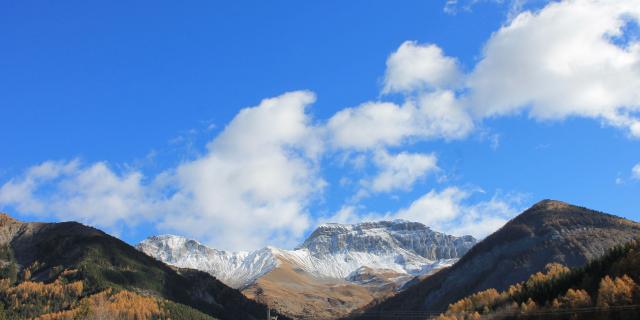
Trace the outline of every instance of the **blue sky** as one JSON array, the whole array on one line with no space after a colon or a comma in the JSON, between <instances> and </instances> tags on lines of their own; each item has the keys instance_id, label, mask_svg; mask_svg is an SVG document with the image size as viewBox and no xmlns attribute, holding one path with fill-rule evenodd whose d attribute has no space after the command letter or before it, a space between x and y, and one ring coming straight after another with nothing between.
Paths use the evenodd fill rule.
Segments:
<instances>
[{"instance_id":1,"label":"blue sky","mask_svg":"<svg viewBox=\"0 0 640 320\"><path fill-rule=\"evenodd\" d=\"M639 5L634 1L485 1L278 1L190 2L186 5L168 1L89 3L80 1L52 2L21 1L0 3L0 118L2 122L0 145L0 209L24 220L58 221L77 220L102 228L132 243L156 233L181 233L224 249L252 249L268 244L292 247L319 223L401 218L421 221L445 232L483 236L526 207L541 199L553 198L639 220L640 167L634 168L640 161L640 47L638 40ZM586 28L598 12L599 28Z\"/></svg>"}]
</instances>

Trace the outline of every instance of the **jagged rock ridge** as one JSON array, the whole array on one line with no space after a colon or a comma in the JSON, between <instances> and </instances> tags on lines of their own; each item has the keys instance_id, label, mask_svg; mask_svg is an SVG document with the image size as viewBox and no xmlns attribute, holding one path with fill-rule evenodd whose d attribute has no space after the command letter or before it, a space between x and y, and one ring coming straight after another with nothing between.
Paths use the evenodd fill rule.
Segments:
<instances>
[{"instance_id":1,"label":"jagged rock ridge","mask_svg":"<svg viewBox=\"0 0 640 320\"><path fill-rule=\"evenodd\" d=\"M362 267L389 270L399 274L414 276L427 273L432 270L452 264L469 250L477 241L471 236L457 237L434 231L423 224L401 220L370 222L351 225L345 224L326 224L319 226L296 250L285 250L269 247L250 252L229 252L210 248L196 241L173 235L154 236L144 240L137 247L142 251L168 264L207 271L232 287L243 287L277 267L281 260L286 260L314 276L322 278L348 279L351 274Z\"/></svg>"},{"instance_id":2,"label":"jagged rock ridge","mask_svg":"<svg viewBox=\"0 0 640 320\"><path fill-rule=\"evenodd\" d=\"M183 237L168 235L150 237L137 245L140 250L169 264L202 270L208 272L227 284L240 289L246 296L266 304L293 318L335 319L344 316L374 301L394 294L417 276L423 276L453 263L473 246L476 240L469 236L457 237L434 231L419 223L398 220L364 223L352 225L340 224L321 224L296 250L285 250L269 247L251 252L228 252L214 249Z\"/></svg>"}]
</instances>

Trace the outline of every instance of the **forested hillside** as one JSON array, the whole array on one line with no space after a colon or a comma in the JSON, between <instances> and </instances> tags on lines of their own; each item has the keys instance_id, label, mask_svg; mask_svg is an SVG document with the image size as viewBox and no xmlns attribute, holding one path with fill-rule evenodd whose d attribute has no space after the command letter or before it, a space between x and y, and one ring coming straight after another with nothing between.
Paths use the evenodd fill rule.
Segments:
<instances>
[{"instance_id":1,"label":"forested hillside","mask_svg":"<svg viewBox=\"0 0 640 320\"><path fill-rule=\"evenodd\" d=\"M570 269L559 264L549 264L544 272L539 272L530 276L528 280L516 284L501 292L494 289L489 289L476 293L450 305L446 313L440 316L438 320L479 319L483 318L502 319L640 319L640 241L635 240L624 245L613 248L604 256L591 262L583 268Z\"/></svg>"},{"instance_id":2,"label":"forested hillside","mask_svg":"<svg viewBox=\"0 0 640 320\"><path fill-rule=\"evenodd\" d=\"M11 319L37 318L48 319L101 319L102 314L108 315L105 319L189 319L262 319L266 313L266 307L243 296L240 292L225 285L207 273L188 269L175 269L142 253L131 246L98 230L75 222L55 223L23 223L3 214L0 219L0 301L3 305L3 315Z\"/></svg>"}]
</instances>

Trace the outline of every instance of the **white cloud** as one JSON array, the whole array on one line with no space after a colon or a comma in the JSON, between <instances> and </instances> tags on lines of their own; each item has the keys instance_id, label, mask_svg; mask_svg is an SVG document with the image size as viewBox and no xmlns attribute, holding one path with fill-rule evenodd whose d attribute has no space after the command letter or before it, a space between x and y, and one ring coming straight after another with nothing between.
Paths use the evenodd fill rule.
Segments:
<instances>
[{"instance_id":1,"label":"white cloud","mask_svg":"<svg viewBox=\"0 0 640 320\"><path fill-rule=\"evenodd\" d=\"M34 197L34 191L39 188L41 184L46 183L62 174L77 171L78 161L73 161L68 163L62 162L47 161L29 168L22 177L12 179L5 183L0 189L0 204L9 205L13 205L19 210L23 212L41 213L44 208L44 204L38 199Z\"/></svg>"},{"instance_id":2,"label":"white cloud","mask_svg":"<svg viewBox=\"0 0 640 320\"><path fill-rule=\"evenodd\" d=\"M477 238L483 238L496 231L523 210L521 206L521 195L510 195L502 197L495 196L489 200L462 206L460 215L454 220L442 224L444 230L451 234L458 235L463 235L470 234Z\"/></svg>"},{"instance_id":3,"label":"white cloud","mask_svg":"<svg viewBox=\"0 0 640 320\"><path fill-rule=\"evenodd\" d=\"M318 220L318 224L327 223L354 224L363 221L362 216L358 212L356 207L352 206L343 206L340 210L331 216L327 218L322 218Z\"/></svg>"},{"instance_id":4,"label":"white cloud","mask_svg":"<svg viewBox=\"0 0 640 320\"><path fill-rule=\"evenodd\" d=\"M460 10L468 12L471 12L473 7L474 6L480 3L493 3L501 5L508 5L507 17L510 19L519 13L531 2L540 2L544 3L550 0L484 0L447 0L443 9L445 13L453 15L457 14Z\"/></svg>"},{"instance_id":5,"label":"white cloud","mask_svg":"<svg viewBox=\"0 0 640 320\"><path fill-rule=\"evenodd\" d=\"M466 137L474 128L473 120L468 113L465 107L452 91L437 91L421 94L418 99L418 105L419 107L415 116L415 136L421 138L442 138L446 140L461 139Z\"/></svg>"},{"instance_id":6,"label":"white cloud","mask_svg":"<svg viewBox=\"0 0 640 320\"><path fill-rule=\"evenodd\" d=\"M483 238L497 230L522 210L523 195L517 194L502 195L498 194L487 200L470 203L470 196L481 191L475 190L467 190L456 187L450 187L439 191L433 190L416 199L407 207L394 212L380 213L373 212L369 213L359 213L356 207L346 206L342 208L332 216L319 221L324 222L353 223L364 221L371 221L401 219L419 222L431 227L435 230L458 236L471 235L477 238Z\"/></svg>"},{"instance_id":7,"label":"white cloud","mask_svg":"<svg viewBox=\"0 0 640 320\"><path fill-rule=\"evenodd\" d=\"M387 66L384 83L383 93L416 91L421 89L448 88L454 86L459 83L461 75L456 59L445 56L441 48L436 45L431 44L425 45L420 45L413 41L406 41L393 53L389 57L387 61Z\"/></svg>"},{"instance_id":8,"label":"white cloud","mask_svg":"<svg viewBox=\"0 0 640 320\"><path fill-rule=\"evenodd\" d=\"M611 38L621 36L626 23L640 19L640 0L570 0L551 3L538 12L522 12L509 23L493 34L484 47L484 56L469 76L467 84L471 93L469 103L479 117L501 116L527 110L530 116L538 120L560 119L575 116L599 119L610 125L627 128L632 135L640 136L640 122L636 115L640 108L640 43L631 41L624 44L616 43Z\"/></svg>"},{"instance_id":9,"label":"white cloud","mask_svg":"<svg viewBox=\"0 0 640 320\"><path fill-rule=\"evenodd\" d=\"M208 144L208 154L198 159L182 164L176 169L174 179L179 191L171 198L172 205L183 210L171 210L163 220L161 227L198 238L222 248L254 248L267 243L284 245L283 240L294 241L310 226L307 207L310 198L324 187L324 182L318 175L315 161L322 148L316 131L305 111L307 106L315 101L315 95L305 91L288 93L275 98L263 100L258 106L241 110L218 137Z\"/></svg>"},{"instance_id":10,"label":"white cloud","mask_svg":"<svg viewBox=\"0 0 640 320\"><path fill-rule=\"evenodd\" d=\"M29 168L22 177L10 180L0 187L0 205L12 205L20 212L36 216L54 216L62 220L76 220L94 225L98 225L110 228L116 227L119 222L125 222L130 225L134 225L142 219L148 219L156 208L152 196L148 193L152 190L142 184L142 174L135 171L119 174L111 170L105 162L99 162L84 167L77 159L69 162L59 162L49 161Z\"/></svg>"},{"instance_id":11,"label":"white cloud","mask_svg":"<svg viewBox=\"0 0 640 320\"><path fill-rule=\"evenodd\" d=\"M263 100L258 106L241 110L219 135L208 144L206 154L162 173L146 183L141 172L134 171L118 174L103 162L82 166L79 161L63 162L46 162L28 169L22 177L10 180L0 187L0 206L11 206L20 212L40 216L52 216L62 220L77 220L104 228L116 228L120 225L132 227L142 220L164 230L175 232L200 239L220 248L231 249L246 249L271 244L287 246L295 243L309 225L308 203L315 195L322 191L325 183L318 174L318 157L323 150L317 129L311 122L305 111L307 106L315 101L314 93L303 91L284 94L275 98Z\"/></svg>"},{"instance_id":12,"label":"white cloud","mask_svg":"<svg viewBox=\"0 0 640 320\"><path fill-rule=\"evenodd\" d=\"M347 108L340 111L330 118L327 124L327 128L331 145L337 148L363 150L372 149L387 146L396 146L406 142L411 139L431 139L442 138L447 140L463 138L469 134L474 126L472 119L451 91L436 91L419 94L416 102L408 100L402 106L387 102L368 102L354 108Z\"/></svg>"},{"instance_id":13,"label":"white cloud","mask_svg":"<svg viewBox=\"0 0 640 320\"><path fill-rule=\"evenodd\" d=\"M417 180L425 176L425 175L438 169L437 162L437 157L433 154L426 154L402 152L397 154L390 154L385 151L377 151L374 156L374 164L379 168L379 172L372 180L365 183L373 192L390 192L398 189L405 190L410 189Z\"/></svg>"},{"instance_id":14,"label":"white cloud","mask_svg":"<svg viewBox=\"0 0 640 320\"><path fill-rule=\"evenodd\" d=\"M426 225L435 227L452 220L459 216L462 210L460 202L468 197L469 193L458 188L451 187L445 189L440 192L433 190L414 201L409 207L400 210L392 215L396 218L421 222Z\"/></svg>"},{"instance_id":15,"label":"white cloud","mask_svg":"<svg viewBox=\"0 0 640 320\"><path fill-rule=\"evenodd\" d=\"M498 229L523 210L522 204L525 196L521 194L504 194L496 193L491 199L473 202L469 198L475 193L485 193L481 190L462 189L458 187L450 187L438 192L433 190L415 201L407 208L396 212L393 216L404 219L422 222L436 230L459 236L468 234L478 238L483 238Z\"/></svg>"},{"instance_id":16,"label":"white cloud","mask_svg":"<svg viewBox=\"0 0 640 320\"><path fill-rule=\"evenodd\" d=\"M327 124L328 131L331 136L331 141L334 146L343 148L364 149L385 145L397 145L401 143L404 138L410 135L412 130L410 125L414 111L412 105L399 106L393 103L372 102L368 102L354 108L347 108L340 111L331 117Z\"/></svg>"},{"instance_id":17,"label":"white cloud","mask_svg":"<svg viewBox=\"0 0 640 320\"><path fill-rule=\"evenodd\" d=\"M632 178L635 179L640 180L640 163L637 163L632 169Z\"/></svg>"},{"instance_id":18,"label":"white cloud","mask_svg":"<svg viewBox=\"0 0 640 320\"><path fill-rule=\"evenodd\" d=\"M377 109L381 103L356 108L349 117L343 117L342 132L354 122L384 129L374 135L367 135L370 139L359 138L357 143L340 138L337 143L342 146L368 147L381 144L396 145L410 138L421 139L436 138L455 139L464 137L474 128L474 123L489 117L505 116L525 112L535 120L560 120L570 117L583 117L595 119L607 125L625 129L631 136L640 137L640 75L640 44L637 34L624 34L634 31L626 25L640 23L640 0L569 0L550 3L538 11L522 11L528 1L510 1L510 18L485 44L482 57L469 74L462 74L456 59L445 55L437 45L406 41L388 58L383 93L402 92L409 96L402 106L386 106L387 111L393 114L387 123L377 119L370 109ZM469 8L478 1L448 1L446 7L450 12L459 6ZM414 95L418 97L418 106L413 106ZM369 117L361 115L366 110Z\"/></svg>"},{"instance_id":19,"label":"white cloud","mask_svg":"<svg viewBox=\"0 0 640 320\"><path fill-rule=\"evenodd\" d=\"M406 208L386 215L387 218L397 218L420 222L442 232L459 236L468 234L478 238L482 238L497 230L521 211L520 205L522 200L522 195L515 194L502 196L496 195L489 200L481 201L474 203L469 203L469 197L478 191L461 189L457 187L450 187L438 192L433 190L419 198Z\"/></svg>"}]
</instances>

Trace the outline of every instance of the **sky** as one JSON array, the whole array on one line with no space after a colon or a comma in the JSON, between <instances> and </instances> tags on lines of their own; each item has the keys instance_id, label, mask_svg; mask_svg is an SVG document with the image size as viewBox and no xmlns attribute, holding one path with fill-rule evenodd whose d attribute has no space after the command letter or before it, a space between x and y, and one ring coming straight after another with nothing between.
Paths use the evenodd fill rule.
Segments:
<instances>
[{"instance_id":1,"label":"sky","mask_svg":"<svg viewBox=\"0 0 640 320\"><path fill-rule=\"evenodd\" d=\"M578 0L306 1L105 1L28 1L0 2L0 210L24 221L77 221L97 227L133 244L151 235L168 233L182 235L224 250L249 250L271 245L292 249L319 224L401 219L421 222L439 231L482 238L540 199L556 199L640 221L640 0Z\"/></svg>"}]
</instances>

